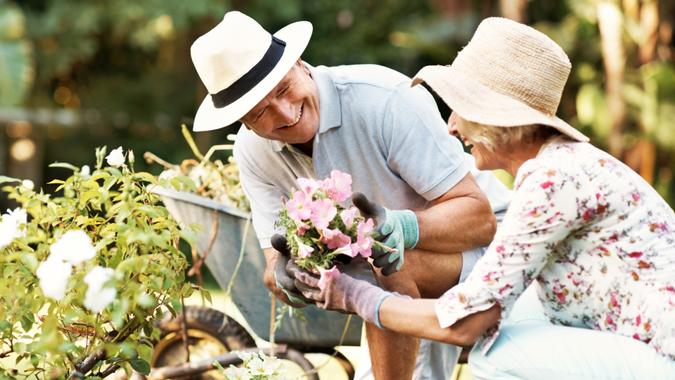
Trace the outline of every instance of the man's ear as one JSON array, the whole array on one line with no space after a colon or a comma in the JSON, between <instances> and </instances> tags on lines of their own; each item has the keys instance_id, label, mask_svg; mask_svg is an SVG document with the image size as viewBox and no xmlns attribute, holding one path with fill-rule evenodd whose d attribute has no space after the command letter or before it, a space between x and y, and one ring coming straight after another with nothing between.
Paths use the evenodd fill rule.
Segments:
<instances>
[{"instance_id":1,"label":"man's ear","mask_svg":"<svg viewBox=\"0 0 675 380\"><path fill-rule=\"evenodd\" d=\"M303 73L311 77L311 74L309 69L302 61L299 57L295 64L301 69Z\"/></svg>"}]
</instances>

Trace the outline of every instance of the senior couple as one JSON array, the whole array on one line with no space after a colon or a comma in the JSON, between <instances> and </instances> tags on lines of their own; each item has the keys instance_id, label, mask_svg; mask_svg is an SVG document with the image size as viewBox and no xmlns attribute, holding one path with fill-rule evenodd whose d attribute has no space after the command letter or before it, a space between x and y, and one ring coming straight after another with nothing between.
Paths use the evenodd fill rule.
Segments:
<instances>
[{"instance_id":1,"label":"senior couple","mask_svg":"<svg viewBox=\"0 0 675 380\"><path fill-rule=\"evenodd\" d=\"M254 227L267 260L264 284L285 302L298 307L310 302L326 309L357 314L364 319L373 373L376 379L448 379L456 362L460 347L473 347L469 359L474 377L481 379L596 379L675 378L675 216L672 209L646 182L619 161L588 143L588 138L555 115L571 66L565 52L547 36L529 27L503 18L486 18L450 66L425 66L413 79L378 65L312 66L300 58L310 39L313 25L305 21L292 23L272 35L250 17L238 12L228 12L220 23L193 43L190 55L208 94L195 115L195 131L214 130L241 121L234 152L241 174L242 185L251 203ZM364 215L373 218L385 244L394 249L375 253L370 261L355 260L340 267L340 273L322 280L288 263L286 242L273 228L283 199L293 191L298 177L325 178L335 169L351 174L355 191L352 201ZM504 169L516 178L512 195L488 170ZM423 82L454 111L446 124ZM464 153L460 142L455 135L471 146L471 155Z\"/></svg>"}]
</instances>

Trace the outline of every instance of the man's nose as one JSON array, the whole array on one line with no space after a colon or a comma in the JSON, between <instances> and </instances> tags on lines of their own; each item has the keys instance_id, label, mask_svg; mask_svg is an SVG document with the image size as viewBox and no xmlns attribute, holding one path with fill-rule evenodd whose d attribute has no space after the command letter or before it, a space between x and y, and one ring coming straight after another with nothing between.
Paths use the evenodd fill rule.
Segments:
<instances>
[{"instance_id":1,"label":"man's nose","mask_svg":"<svg viewBox=\"0 0 675 380\"><path fill-rule=\"evenodd\" d=\"M275 99L270 105L274 111L277 116L279 122L289 125L295 121L296 115L295 111L291 103L282 99Z\"/></svg>"}]
</instances>

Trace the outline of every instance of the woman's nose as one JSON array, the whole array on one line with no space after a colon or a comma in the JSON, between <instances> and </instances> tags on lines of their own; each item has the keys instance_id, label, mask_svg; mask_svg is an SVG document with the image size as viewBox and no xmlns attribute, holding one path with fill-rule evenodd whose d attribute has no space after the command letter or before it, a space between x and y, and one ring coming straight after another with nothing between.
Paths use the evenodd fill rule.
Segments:
<instances>
[{"instance_id":1,"label":"woman's nose","mask_svg":"<svg viewBox=\"0 0 675 380\"><path fill-rule=\"evenodd\" d=\"M448 120L448 131L450 135L457 136L459 135L456 122L456 116L453 112Z\"/></svg>"}]
</instances>

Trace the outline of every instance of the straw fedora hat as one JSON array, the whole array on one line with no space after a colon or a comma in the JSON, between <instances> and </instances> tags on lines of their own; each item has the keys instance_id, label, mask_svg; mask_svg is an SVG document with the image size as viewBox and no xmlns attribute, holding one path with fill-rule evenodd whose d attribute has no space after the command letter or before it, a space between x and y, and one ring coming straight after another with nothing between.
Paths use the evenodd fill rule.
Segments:
<instances>
[{"instance_id":1,"label":"straw fedora hat","mask_svg":"<svg viewBox=\"0 0 675 380\"><path fill-rule=\"evenodd\" d=\"M191 46L191 57L197 72L209 93L202 102L194 118L193 131L207 131L225 127L239 120L259 102L283 79L306 48L312 33L312 24L306 21L296 22L288 25L272 35L253 19L243 13L232 11L226 13L222 21L208 32L198 38Z\"/></svg>"},{"instance_id":2,"label":"straw fedora hat","mask_svg":"<svg viewBox=\"0 0 675 380\"><path fill-rule=\"evenodd\" d=\"M425 82L439 95L450 108L463 118L470 121L491 126L507 127L536 124L549 126L578 141L589 141L587 137L555 115L571 66L569 59L560 46L542 33L530 27L508 19L495 17L486 19L481 22L468 45L460 51L450 66L428 66L421 69L413 79L413 85Z\"/></svg>"}]
</instances>

